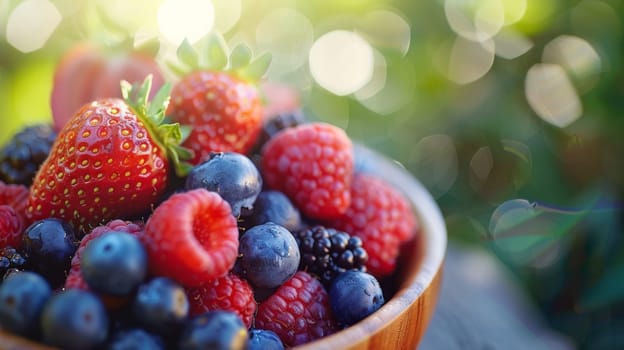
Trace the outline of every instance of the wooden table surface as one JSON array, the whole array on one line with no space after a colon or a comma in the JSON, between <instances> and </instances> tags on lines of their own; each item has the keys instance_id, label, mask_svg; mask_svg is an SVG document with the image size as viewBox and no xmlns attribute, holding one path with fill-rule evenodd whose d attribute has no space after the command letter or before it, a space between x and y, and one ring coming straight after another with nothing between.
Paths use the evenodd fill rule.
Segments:
<instances>
[{"instance_id":1,"label":"wooden table surface","mask_svg":"<svg viewBox=\"0 0 624 350\"><path fill-rule=\"evenodd\" d=\"M550 330L540 317L538 312L509 273L498 261L485 251L461 247L451 244L447 254L440 298L432 321L418 350L439 349L449 350L462 349L501 349L562 350L573 349L574 345L562 335Z\"/></svg>"}]
</instances>

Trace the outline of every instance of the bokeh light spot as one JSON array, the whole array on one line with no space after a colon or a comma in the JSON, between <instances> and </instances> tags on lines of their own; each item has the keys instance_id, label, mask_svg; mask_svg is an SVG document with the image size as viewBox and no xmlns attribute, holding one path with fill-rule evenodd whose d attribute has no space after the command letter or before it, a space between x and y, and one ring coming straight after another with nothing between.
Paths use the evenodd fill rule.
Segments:
<instances>
[{"instance_id":1,"label":"bokeh light spot","mask_svg":"<svg viewBox=\"0 0 624 350\"><path fill-rule=\"evenodd\" d=\"M505 10L500 0L445 0L444 7L446 18L451 28L459 35L467 39L477 41L481 41L490 39L500 31L505 22Z\"/></svg>"},{"instance_id":2,"label":"bokeh light spot","mask_svg":"<svg viewBox=\"0 0 624 350\"><path fill-rule=\"evenodd\" d=\"M489 40L481 42L477 42L465 39L461 37L457 37L452 47L449 60L448 75L449 79L459 84L467 84L476 81L485 75L489 71L493 64L495 56L495 47L493 41Z\"/></svg>"},{"instance_id":3,"label":"bokeh light spot","mask_svg":"<svg viewBox=\"0 0 624 350\"><path fill-rule=\"evenodd\" d=\"M562 67L554 64L545 63L543 64L537 64L530 68L527 74L525 82L525 94L530 105L539 117L551 124L561 128L566 127L580 117L582 113L582 106L578 95L571 81Z\"/></svg>"},{"instance_id":4,"label":"bokeh light spot","mask_svg":"<svg viewBox=\"0 0 624 350\"><path fill-rule=\"evenodd\" d=\"M415 170L417 177L436 198L446 193L456 181L458 174L458 157L456 148L452 138L447 135L440 134L423 137L416 145L410 157L410 163Z\"/></svg>"},{"instance_id":5,"label":"bokeh light spot","mask_svg":"<svg viewBox=\"0 0 624 350\"><path fill-rule=\"evenodd\" d=\"M350 94L358 90L367 84L372 76L374 68L374 56L372 47L356 33L343 30L337 30L325 34L315 41L309 53L309 65L311 73L314 79L320 86L337 95L342 96Z\"/></svg>"},{"instance_id":6,"label":"bokeh light spot","mask_svg":"<svg viewBox=\"0 0 624 350\"><path fill-rule=\"evenodd\" d=\"M212 0L215 16L215 21L214 25L217 30L222 33L226 33L232 29L240 19L242 9L241 0Z\"/></svg>"},{"instance_id":7,"label":"bokeh light spot","mask_svg":"<svg viewBox=\"0 0 624 350\"><path fill-rule=\"evenodd\" d=\"M362 105L377 114L384 115L388 115L411 103L417 98L416 89L416 83L417 77L415 71L413 62L403 59L399 53L387 53L383 60L393 64L387 64L385 68L385 85L373 95L369 97L365 97L373 92L380 86L377 82L381 75L378 71L379 62L375 55L375 66L373 75L371 78L370 83L355 93L355 96Z\"/></svg>"},{"instance_id":8,"label":"bokeh light spot","mask_svg":"<svg viewBox=\"0 0 624 350\"><path fill-rule=\"evenodd\" d=\"M294 9L285 8L281 8L273 11L266 15L258 25L256 31L256 42L259 50L264 51L271 52L272 56L272 62L268 74L271 78L276 78L280 75L291 72L304 65L308 56L308 52L313 43L314 35L313 25L307 17Z\"/></svg>"},{"instance_id":9,"label":"bokeh light spot","mask_svg":"<svg viewBox=\"0 0 624 350\"><path fill-rule=\"evenodd\" d=\"M157 17L158 25L160 31L166 40L177 46L186 38L192 43L196 42L202 37L209 33L213 29L215 13L212 2L204 0L164 0L158 9Z\"/></svg>"},{"instance_id":10,"label":"bokeh light spot","mask_svg":"<svg viewBox=\"0 0 624 350\"><path fill-rule=\"evenodd\" d=\"M568 74L577 80L583 87L585 91L594 86L601 71L601 58L589 42L579 37L567 35L562 35L549 42L544 48L542 58L542 62L557 64L564 68Z\"/></svg>"},{"instance_id":11,"label":"bokeh light spot","mask_svg":"<svg viewBox=\"0 0 624 350\"><path fill-rule=\"evenodd\" d=\"M485 182L493 168L493 156L489 147L482 147L474 154L470 161L470 170L476 177L479 182Z\"/></svg>"},{"instance_id":12,"label":"bokeh light spot","mask_svg":"<svg viewBox=\"0 0 624 350\"><path fill-rule=\"evenodd\" d=\"M547 267L556 261L559 257L558 241L556 239L556 235L559 225L563 224L562 215L551 211L544 211L531 202L524 199L513 199L504 202L496 208L490 219L489 231L496 248L509 259L518 264L529 265L539 268Z\"/></svg>"},{"instance_id":13,"label":"bokeh light spot","mask_svg":"<svg viewBox=\"0 0 624 350\"><path fill-rule=\"evenodd\" d=\"M98 9L98 13L102 18L106 26L114 26L129 33L136 32L148 22L156 13L156 8L153 4L153 0L96 0L95 3Z\"/></svg>"},{"instance_id":14,"label":"bokeh light spot","mask_svg":"<svg viewBox=\"0 0 624 350\"><path fill-rule=\"evenodd\" d=\"M514 59L528 52L533 46L533 42L529 38L522 34L511 29L504 28L494 38L496 55L508 59Z\"/></svg>"},{"instance_id":15,"label":"bokeh light spot","mask_svg":"<svg viewBox=\"0 0 624 350\"><path fill-rule=\"evenodd\" d=\"M526 12L527 8L527 0L501 0L504 8L504 25L510 25L519 21L523 18Z\"/></svg>"},{"instance_id":16,"label":"bokeh light spot","mask_svg":"<svg viewBox=\"0 0 624 350\"><path fill-rule=\"evenodd\" d=\"M35 51L43 47L61 21L62 17L55 5L47 0L25 0L17 5L7 20L6 33L6 37L8 42L19 51L26 53Z\"/></svg>"},{"instance_id":17,"label":"bokeh light spot","mask_svg":"<svg viewBox=\"0 0 624 350\"><path fill-rule=\"evenodd\" d=\"M392 11L386 10L378 10L367 13L361 20L358 27L358 31L374 46L395 49L404 55L409 49L411 38L411 31L410 24L400 15Z\"/></svg>"},{"instance_id":18,"label":"bokeh light spot","mask_svg":"<svg viewBox=\"0 0 624 350\"><path fill-rule=\"evenodd\" d=\"M378 51L374 49L374 67L372 76L369 82L363 87L355 93L355 97L359 100L364 100L373 97L383 89L386 83L387 79L387 64L384 56Z\"/></svg>"}]
</instances>

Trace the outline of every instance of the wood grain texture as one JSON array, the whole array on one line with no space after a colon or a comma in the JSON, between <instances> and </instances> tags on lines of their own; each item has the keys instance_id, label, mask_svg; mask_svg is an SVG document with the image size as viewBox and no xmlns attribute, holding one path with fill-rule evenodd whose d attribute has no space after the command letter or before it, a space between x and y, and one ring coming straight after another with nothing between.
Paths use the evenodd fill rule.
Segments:
<instances>
[{"instance_id":1,"label":"wood grain texture","mask_svg":"<svg viewBox=\"0 0 624 350\"><path fill-rule=\"evenodd\" d=\"M383 178L405 194L412 204L420 223L419 236L403 248L401 259L398 264L398 287L396 292L378 311L356 324L335 334L292 349L303 350L321 349L334 350L351 349L349 350L387 349L406 350L415 349L422 338L433 315L440 291L443 265L447 241L444 219L436 203L429 193L411 174L394 162L362 146L356 145L356 166L359 171L375 174ZM47 350L52 349L0 331L0 349Z\"/></svg>"}]
</instances>

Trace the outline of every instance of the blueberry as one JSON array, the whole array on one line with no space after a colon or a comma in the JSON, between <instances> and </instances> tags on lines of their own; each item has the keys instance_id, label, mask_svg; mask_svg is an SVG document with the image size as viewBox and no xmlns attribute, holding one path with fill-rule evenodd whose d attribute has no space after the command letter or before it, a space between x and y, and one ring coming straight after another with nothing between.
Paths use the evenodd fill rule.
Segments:
<instances>
[{"instance_id":1,"label":"blueberry","mask_svg":"<svg viewBox=\"0 0 624 350\"><path fill-rule=\"evenodd\" d=\"M140 286L135 297L133 304L133 316L140 322L142 326L151 331L166 335L170 335L176 333L181 327L188 315L189 311L189 303L184 288L175 282L165 277L157 277Z\"/></svg>"},{"instance_id":2,"label":"blueberry","mask_svg":"<svg viewBox=\"0 0 624 350\"><path fill-rule=\"evenodd\" d=\"M260 193L253 205L253 210L247 219L251 226L259 225L270 222L280 225L293 232L301 228L301 219L299 210L295 207L287 196L279 191L268 190Z\"/></svg>"},{"instance_id":3,"label":"blueberry","mask_svg":"<svg viewBox=\"0 0 624 350\"><path fill-rule=\"evenodd\" d=\"M267 288L273 288L282 284L287 280L294 275L297 270L300 260L300 253L295 239L291 233L283 227L270 222L264 224L252 227L244 233L240 240L239 250L240 256L238 262L244 277L256 287Z\"/></svg>"},{"instance_id":4,"label":"blueberry","mask_svg":"<svg viewBox=\"0 0 624 350\"><path fill-rule=\"evenodd\" d=\"M137 329L132 329L120 331L112 335L107 347L105 348L108 350L164 350L166 347L162 339L157 335L148 332L142 329L136 328Z\"/></svg>"},{"instance_id":5,"label":"blueberry","mask_svg":"<svg viewBox=\"0 0 624 350\"><path fill-rule=\"evenodd\" d=\"M147 252L138 239L132 235L124 232L111 231L89 242L82 254L81 263L81 272L88 285L95 291L111 295L124 296L135 290L144 280L147 274Z\"/></svg>"},{"instance_id":6,"label":"blueberry","mask_svg":"<svg viewBox=\"0 0 624 350\"><path fill-rule=\"evenodd\" d=\"M108 317L102 302L93 293L75 289L70 289L54 295L50 298L44 307L41 319L43 334L44 343L64 349L91 349L103 343L106 339L108 331Z\"/></svg>"},{"instance_id":7,"label":"blueberry","mask_svg":"<svg viewBox=\"0 0 624 350\"><path fill-rule=\"evenodd\" d=\"M330 300L330 305L337 321L346 326L351 325L363 319L379 309L384 303L383 293L379 283L375 277L365 272L354 270L350 270L340 274L336 277L331 285L329 292Z\"/></svg>"},{"instance_id":8,"label":"blueberry","mask_svg":"<svg viewBox=\"0 0 624 350\"><path fill-rule=\"evenodd\" d=\"M0 286L0 326L4 329L25 336L35 336L39 331L39 322L41 313L46 302L52 294L52 290L44 278L37 274L32 272L20 272L9 275Z\"/></svg>"},{"instance_id":9,"label":"blueberry","mask_svg":"<svg viewBox=\"0 0 624 350\"><path fill-rule=\"evenodd\" d=\"M215 310L196 316L187 322L180 338L178 350L198 350L202 349L225 350L232 350L247 349L248 343L248 334L247 329L238 315L232 312L219 310Z\"/></svg>"},{"instance_id":10,"label":"blueberry","mask_svg":"<svg viewBox=\"0 0 624 350\"><path fill-rule=\"evenodd\" d=\"M48 280L53 288L60 286L64 281L74 253L77 247L77 242L73 227L69 224L59 219L51 218L38 221L27 228L23 236L22 244L24 256L32 266L32 270L41 274Z\"/></svg>"},{"instance_id":11,"label":"blueberry","mask_svg":"<svg viewBox=\"0 0 624 350\"><path fill-rule=\"evenodd\" d=\"M248 350L283 350L284 346L278 335L272 331L268 330L257 329L253 329L249 331L249 343Z\"/></svg>"},{"instance_id":12,"label":"blueberry","mask_svg":"<svg viewBox=\"0 0 624 350\"><path fill-rule=\"evenodd\" d=\"M251 160L244 155L233 152L213 152L208 160L194 167L188 175L185 185L185 190L190 190L198 188L204 188L210 191L216 192L231 205L233 216L238 217L241 213L242 208L251 210L252 206L256 199L262 188L262 179L258 170Z\"/></svg>"}]
</instances>

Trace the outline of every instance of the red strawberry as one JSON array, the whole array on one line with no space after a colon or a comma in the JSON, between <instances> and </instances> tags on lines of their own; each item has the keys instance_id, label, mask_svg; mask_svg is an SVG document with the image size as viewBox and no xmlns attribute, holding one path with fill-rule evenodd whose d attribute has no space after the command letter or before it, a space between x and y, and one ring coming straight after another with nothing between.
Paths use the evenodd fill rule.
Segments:
<instances>
[{"instance_id":1,"label":"red strawberry","mask_svg":"<svg viewBox=\"0 0 624 350\"><path fill-rule=\"evenodd\" d=\"M178 50L179 59L192 71L186 72L179 68L182 78L174 87L171 94L172 102L167 112L171 119L185 125L192 126L192 131L183 145L195 151L195 156L190 162L195 165L209 158L210 152L236 152L244 154L248 153L254 145L260 133L264 113L261 99L256 87L251 81L259 75L263 74L268 66L267 56L263 56L250 64L251 52L245 46L237 46L229 58L221 38L214 36L204 38L205 49L199 53L185 40ZM210 57L202 57L205 52Z\"/></svg>"},{"instance_id":2,"label":"red strawberry","mask_svg":"<svg viewBox=\"0 0 624 350\"><path fill-rule=\"evenodd\" d=\"M342 129L329 124L321 123L309 123L285 129L278 133L266 143L262 149L262 163L263 179L270 188L282 191L289 196L306 216L317 219L330 219L338 217L346 211L351 202L350 191L354 168L353 149L351 141Z\"/></svg>"},{"instance_id":3,"label":"red strawberry","mask_svg":"<svg viewBox=\"0 0 624 350\"><path fill-rule=\"evenodd\" d=\"M140 237L145 225L141 222L133 222L116 219L111 221L104 225L96 227L82 238L78 247L72 259L70 270L64 285L65 289L69 289L73 288L85 290L90 289L82 277L80 270L81 256L88 243L92 240L97 238L106 233L114 231L119 232L126 232Z\"/></svg>"},{"instance_id":4,"label":"red strawberry","mask_svg":"<svg viewBox=\"0 0 624 350\"><path fill-rule=\"evenodd\" d=\"M202 188L175 194L160 204L147 221L145 231L141 238L148 253L151 271L156 275L168 277L187 287L197 287L223 276L233 267L238 253L238 234L237 219L232 215L230 205L216 193Z\"/></svg>"},{"instance_id":5,"label":"red strawberry","mask_svg":"<svg viewBox=\"0 0 624 350\"><path fill-rule=\"evenodd\" d=\"M83 104L102 98L122 97L119 88L119 81L126 80L132 83L140 82L150 73L153 77L153 84L156 91L163 85L164 79L157 63L151 54L129 50L121 50L113 55L105 54L102 50L92 43L79 43L64 54L56 68L54 78L51 97L51 106L55 129L60 130Z\"/></svg>"},{"instance_id":6,"label":"red strawberry","mask_svg":"<svg viewBox=\"0 0 624 350\"><path fill-rule=\"evenodd\" d=\"M113 218L132 217L149 211L164 192L171 173L170 165L177 165L178 172L184 172L179 162L180 155L189 156L188 152L178 146L182 136L179 126L162 124L168 99L167 89L163 89L157 94L153 103L149 104L146 100L152 83L149 76L141 87L130 87L128 83L122 84L125 99L103 99L84 105L61 130L46 160L35 177L30 193L26 215L30 222L49 217L57 217L68 221L80 232L85 232L94 227Z\"/></svg>"},{"instance_id":7,"label":"red strawberry","mask_svg":"<svg viewBox=\"0 0 624 350\"><path fill-rule=\"evenodd\" d=\"M366 265L368 272L378 278L389 275L394 271L401 244L413 238L417 232L418 222L406 198L397 190L381 179L369 174L357 173L354 178L351 188L351 204L347 211L340 217L327 223L332 227L360 237L369 257Z\"/></svg>"},{"instance_id":8,"label":"red strawberry","mask_svg":"<svg viewBox=\"0 0 624 350\"><path fill-rule=\"evenodd\" d=\"M270 330L276 333L287 347L303 344L331 334L338 329L330 308L328 294L319 281L304 271L298 271L293 277L278 288L276 292L258 306L258 310L255 322L255 326L260 329Z\"/></svg>"},{"instance_id":9,"label":"red strawberry","mask_svg":"<svg viewBox=\"0 0 624 350\"><path fill-rule=\"evenodd\" d=\"M27 187L23 185L13 184L6 184L0 180L0 205L10 205L23 220L26 210L29 191Z\"/></svg>"},{"instance_id":10,"label":"red strawberry","mask_svg":"<svg viewBox=\"0 0 624 350\"><path fill-rule=\"evenodd\" d=\"M253 319L257 306L252 289L246 280L242 279L234 274L230 273L226 275L209 282L199 287L186 289L190 305L190 315L196 315L215 310L223 310L235 312L239 315L247 327L251 327Z\"/></svg>"},{"instance_id":11,"label":"red strawberry","mask_svg":"<svg viewBox=\"0 0 624 350\"><path fill-rule=\"evenodd\" d=\"M8 205L0 205L0 249L9 246L17 248L21 246L23 227L22 218L17 213L13 207Z\"/></svg>"}]
</instances>

